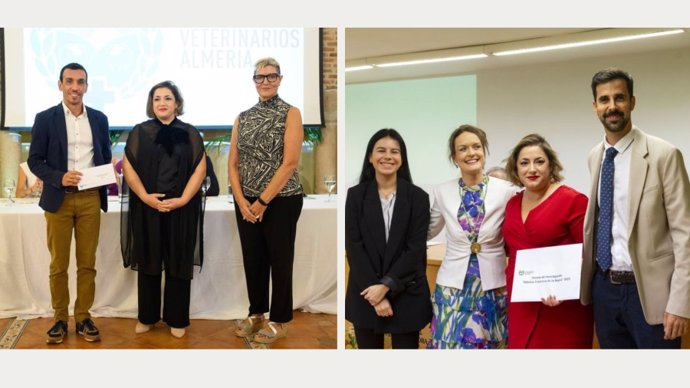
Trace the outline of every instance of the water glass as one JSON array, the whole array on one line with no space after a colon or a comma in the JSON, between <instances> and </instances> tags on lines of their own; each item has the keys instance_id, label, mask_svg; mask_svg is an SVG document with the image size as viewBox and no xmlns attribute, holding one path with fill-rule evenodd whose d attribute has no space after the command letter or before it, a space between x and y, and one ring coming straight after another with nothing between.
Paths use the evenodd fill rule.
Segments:
<instances>
[{"instance_id":1,"label":"water glass","mask_svg":"<svg viewBox=\"0 0 690 388\"><path fill-rule=\"evenodd\" d=\"M324 185L326 188L328 192L328 201L332 200L331 199L331 195L336 186L336 179L335 175L325 175L323 179L324 179Z\"/></svg>"},{"instance_id":2,"label":"water glass","mask_svg":"<svg viewBox=\"0 0 690 388\"><path fill-rule=\"evenodd\" d=\"M3 181L3 190L10 201L10 203L14 203L12 196L16 189L16 182L14 179L8 178Z\"/></svg>"}]
</instances>

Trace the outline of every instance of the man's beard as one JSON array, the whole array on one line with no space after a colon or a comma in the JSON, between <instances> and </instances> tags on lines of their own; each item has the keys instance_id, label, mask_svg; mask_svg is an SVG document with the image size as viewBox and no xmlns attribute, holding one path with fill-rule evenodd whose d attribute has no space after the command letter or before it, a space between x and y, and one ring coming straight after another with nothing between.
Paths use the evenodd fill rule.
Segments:
<instances>
[{"instance_id":1,"label":"man's beard","mask_svg":"<svg viewBox=\"0 0 690 388\"><path fill-rule=\"evenodd\" d=\"M619 132L623 130L629 125L630 119L623 114L625 113L618 111L614 111L604 115L604 116L601 120L602 123L607 130L611 132ZM621 118L616 123L612 123L606 120L610 115L617 115Z\"/></svg>"}]
</instances>

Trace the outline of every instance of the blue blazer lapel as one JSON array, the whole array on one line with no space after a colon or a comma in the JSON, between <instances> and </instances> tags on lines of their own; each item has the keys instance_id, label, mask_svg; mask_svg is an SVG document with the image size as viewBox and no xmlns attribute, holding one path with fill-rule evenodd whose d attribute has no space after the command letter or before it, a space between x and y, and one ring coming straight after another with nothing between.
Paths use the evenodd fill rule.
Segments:
<instances>
[{"instance_id":1,"label":"blue blazer lapel","mask_svg":"<svg viewBox=\"0 0 690 388\"><path fill-rule=\"evenodd\" d=\"M54 151L59 154L60 166L63 171L68 171L68 164L67 133L64 108L62 102L55 107L55 111L53 117L53 123L58 141L59 149ZM52 153L50 149L48 153Z\"/></svg>"},{"instance_id":2,"label":"blue blazer lapel","mask_svg":"<svg viewBox=\"0 0 690 388\"><path fill-rule=\"evenodd\" d=\"M85 106L89 123L91 129L93 146L94 154L94 165L96 166L104 164L104 157L101 151L103 146L101 136L102 130L100 127L100 123L97 119L96 114L93 110Z\"/></svg>"}]
</instances>

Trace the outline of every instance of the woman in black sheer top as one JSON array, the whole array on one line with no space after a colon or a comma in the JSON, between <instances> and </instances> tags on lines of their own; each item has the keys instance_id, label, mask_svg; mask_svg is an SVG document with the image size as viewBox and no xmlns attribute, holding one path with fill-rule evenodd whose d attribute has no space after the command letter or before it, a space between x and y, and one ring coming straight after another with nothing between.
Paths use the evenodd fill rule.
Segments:
<instances>
[{"instance_id":1,"label":"woman in black sheer top","mask_svg":"<svg viewBox=\"0 0 690 388\"><path fill-rule=\"evenodd\" d=\"M176 337L182 337L189 322L191 283L194 265L201 266L203 259L202 215L203 211L203 201L200 191L200 186L206 175L206 162L202 138L196 128L176 118L182 114L184 101L176 85L170 81L165 81L153 86L148 95L147 114L151 119L135 126L128 136L123 165L124 176L129 188L129 195L123 201L122 221L121 228L124 265L138 271L138 322L135 328L136 333L148 332L160 319L161 294L160 290L163 272L165 275L165 288L163 294L163 319L171 328L171 333Z\"/></svg>"}]
</instances>

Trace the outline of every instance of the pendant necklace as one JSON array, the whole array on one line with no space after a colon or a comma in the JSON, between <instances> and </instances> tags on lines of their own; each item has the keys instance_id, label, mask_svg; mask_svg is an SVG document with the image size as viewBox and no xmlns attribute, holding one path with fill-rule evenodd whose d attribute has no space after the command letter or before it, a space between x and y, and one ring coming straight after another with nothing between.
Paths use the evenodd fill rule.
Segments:
<instances>
[{"instance_id":1,"label":"pendant necklace","mask_svg":"<svg viewBox=\"0 0 690 388\"><path fill-rule=\"evenodd\" d=\"M469 190L465 188L464 182L460 178L459 185L461 201L461 210L467 222L468 226L473 225L470 221L469 213L467 208L465 205L465 192L473 192L480 191L479 201L476 201L476 198L473 198L472 205L476 205L477 209L484 206L484 201L486 194L487 189L486 188L488 181L487 177L484 177L480 183L478 184L479 188L478 190ZM471 244L470 248L472 253L476 254L481 252L481 244L477 242L479 230L475 230L471 239Z\"/></svg>"}]
</instances>

